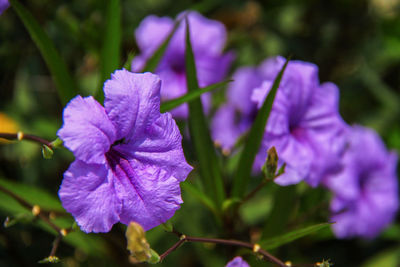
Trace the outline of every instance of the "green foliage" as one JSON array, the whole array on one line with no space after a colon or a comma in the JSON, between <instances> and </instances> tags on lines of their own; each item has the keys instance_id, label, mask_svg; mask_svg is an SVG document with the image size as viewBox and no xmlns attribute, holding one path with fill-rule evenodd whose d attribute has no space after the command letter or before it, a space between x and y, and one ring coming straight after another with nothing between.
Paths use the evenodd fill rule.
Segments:
<instances>
[{"instance_id":1,"label":"green foliage","mask_svg":"<svg viewBox=\"0 0 400 267\"><path fill-rule=\"evenodd\" d=\"M57 51L53 43L44 31L43 31L38 23L29 11L16 0L9 0L10 3L24 24L32 39L35 43L42 55L52 75L57 88L62 105L66 105L70 99L74 97L77 93L77 91L74 82L69 73L67 67Z\"/></svg>"},{"instance_id":2,"label":"green foliage","mask_svg":"<svg viewBox=\"0 0 400 267\"><path fill-rule=\"evenodd\" d=\"M199 161L201 177L204 183L204 187L206 194L210 195L216 204L217 211L221 210L223 200L225 199L225 194L221 171L216 153L211 139L200 99L196 99L189 103L189 130L195 149L196 155ZM185 53L186 75L188 91L191 92L200 90L197 79L197 75L194 57L190 38L189 25L188 21L186 19L186 48Z\"/></svg>"},{"instance_id":3,"label":"green foliage","mask_svg":"<svg viewBox=\"0 0 400 267\"><path fill-rule=\"evenodd\" d=\"M38 205L41 210L49 211L59 213L65 213L64 216L57 217L53 220L55 224L62 228L67 228L73 225L74 221L72 217L66 215L65 210L63 209L59 200L56 196L38 188L0 178L0 185L16 194L32 205ZM78 229L77 229L63 238L63 240L71 245L80 249L90 255L97 257L103 257L109 255L105 243L99 236L92 234L89 235L82 232ZM0 211L7 214L12 217L13 221L7 226L11 226L17 223L32 222L34 218L31 211L24 207L13 198L6 194L0 191ZM49 225L40 220L35 220L35 225L48 232L54 235L59 235Z\"/></svg>"},{"instance_id":4,"label":"green foliage","mask_svg":"<svg viewBox=\"0 0 400 267\"><path fill-rule=\"evenodd\" d=\"M103 45L101 50L100 59L100 67L101 77L100 87L98 90L96 99L102 104L104 99L103 87L103 83L108 79L110 79L110 75L117 69L119 68L120 62L120 54L122 33L121 24L121 9L119 0L110 0L104 1L106 4L105 8L106 18L104 28L104 38L102 42Z\"/></svg>"},{"instance_id":5,"label":"green foliage","mask_svg":"<svg viewBox=\"0 0 400 267\"><path fill-rule=\"evenodd\" d=\"M311 234L325 228L330 226L332 224L330 223L321 223L323 224L319 224L310 226L300 229L278 236L268 239L260 241L259 243L262 248L268 250L276 248L283 245L291 242L295 240Z\"/></svg>"}]
</instances>

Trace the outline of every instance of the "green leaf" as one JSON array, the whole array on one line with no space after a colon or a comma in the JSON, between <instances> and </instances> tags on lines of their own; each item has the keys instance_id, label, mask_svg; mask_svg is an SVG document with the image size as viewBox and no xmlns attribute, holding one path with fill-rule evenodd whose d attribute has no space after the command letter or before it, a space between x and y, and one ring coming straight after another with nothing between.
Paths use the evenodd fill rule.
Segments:
<instances>
[{"instance_id":1,"label":"green leaf","mask_svg":"<svg viewBox=\"0 0 400 267\"><path fill-rule=\"evenodd\" d=\"M43 145L42 148L42 155L44 159L50 159L52 158L54 153L52 149L48 146L47 145Z\"/></svg>"},{"instance_id":2,"label":"green leaf","mask_svg":"<svg viewBox=\"0 0 400 267\"><path fill-rule=\"evenodd\" d=\"M287 224L293 213L296 208L296 199L297 201L296 187L295 185L282 187L275 184L274 183L273 187L278 187L274 194L274 201L272 210L266 221L262 235L262 239L269 238L276 235L283 233L286 228Z\"/></svg>"},{"instance_id":3,"label":"green leaf","mask_svg":"<svg viewBox=\"0 0 400 267\"><path fill-rule=\"evenodd\" d=\"M319 224L307 227L287 233L276 237L260 241L259 244L263 249L268 250L276 248L300 238L313 233L330 226L332 224L330 223L322 223L320 224Z\"/></svg>"},{"instance_id":4,"label":"green leaf","mask_svg":"<svg viewBox=\"0 0 400 267\"><path fill-rule=\"evenodd\" d=\"M108 0L106 6L106 15L103 44L100 57L100 71L101 75L100 78L101 80L100 87L97 93L96 99L101 103L103 102L104 98L104 94L102 90L103 84L106 80L110 78L111 73L118 69L120 64L120 57L121 37L122 33L121 24L121 9L119 0Z\"/></svg>"},{"instance_id":5,"label":"green leaf","mask_svg":"<svg viewBox=\"0 0 400 267\"><path fill-rule=\"evenodd\" d=\"M259 149L270 112L272 108L273 102L278 88L283 74L286 67L289 61L288 58L284 65L275 79L271 89L256 117L247 137L244 148L241 154L238 167L234 177L233 182L232 196L241 198L246 191L247 187L250 177L254 160Z\"/></svg>"},{"instance_id":6,"label":"green leaf","mask_svg":"<svg viewBox=\"0 0 400 267\"><path fill-rule=\"evenodd\" d=\"M142 72L154 72L156 68L161 60L167 48L169 43L179 26L182 20L182 19L176 21L174 26L173 28L167 37L164 41L147 61L146 64L142 70Z\"/></svg>"},{"instance_id":7,"label":"green leaf","mask_svg":"<svg viewBox=\"0 0 400 267\"><path fill-rule=\"evenodd\" d=\"M194 150L199 162L201 178L204 184L204 190L209 194L216 204L218 211L220 211L225 197L225 192L220 168L218 160L209 131L203 111L202 103L199 98L189 102L189 130L194 146ZM185 57L186 75L188 91L192 92L200 90L198 85L196 68L194 56L190 39L190 26L188 21L186 18L186 42Z\"/></svg>"},{"instance_id":8,"label":"green leaf","mask_svg":"<svg viewBox=\"0 0 400 267\"><path fill-rule=\"evenodd\" d=\"M131 65L132 61L133 60L135 56L135 52L131 51L131 53L130 51L123 66L124 69L129 70L131 69Z\"/></svg>"},{"instance_id":9,"label":"green leaf","mask_svg":"<svg viewBox=\"0 0 400 267\"><path fill-rule=\"evenodd\" d=\"M229 198L225 200L222 205L222 211L225 213L232 207L240 203L241 201L240 199L236 198Z\"/></svg>"},{"instance_id":10,"label":"green leaf","mask_svg":"<svg viewBox=\"0 0 400 267\"><path fill-rule=\"evenodd\" d=\"M16 194L32 205L39 205L42 210L61 212L65 212L58 198L47 192L39 188L34 187L0 178L0 185ZM35 220L31 221L28 219L33 216L31 211L21 205L12 197L0 191L0 212L10 215L11 219L20 219L15 223L32 223L36 226L54 235L59 235L49 225L40 220ZM97 257L101 257L104 255L109 255L108 250L105 243L100 236L93 234L86 234L77 229L61 239L64 241L75 247L79 248L86 253ZM52 221L61 228L69 228L74 222L73 218L69 216L60 216L53 220Z\"/></svg>"},{"instance_id":11,"label":"green leaf","mask_svg":"<svg viewBox=\"0 0 400 267\"><path fill-rule=\"evenodd\" d=\"M191 91L186 94L182 96L169 101L167 101L161 104L160 111L162 113L166 112L173 109L178 106L187 102L193 101L203 94L221 87L227 84L233 80L227 80L225 81L220 82L204 87L205 88L200 88L200 90Z\"/></svg>"},{"instance_id":12,"label":"green leaf","mask_svg":"<svg viewBox=\"0 0 400 267\"><path fill-rule=\"evenodd\" d=\"M16 0L11 0L9 1L26 28L34 42L43 56L44 60L52 75L54 81L62 104L65 105L77 94L77 91L73 80L68 71L67 67L61 57L58 53L53 43L47 35L41 28L39 24L28 10Z\"/></svg>"},{"instance_id":13,"label":"green leaf","mask_svg":"<svg viewBox=\"0 0 400 267\"><path fill-rule=\"evenodd\" d=\"M181 183L181 186L184 191L186 191L192 196L196 198L206 207L216 215L218 214L217 211L217 209L213 201L206 195L201 191L198 189L188 181L184 181L186 182Z\"/></svg>"}]
</instances>

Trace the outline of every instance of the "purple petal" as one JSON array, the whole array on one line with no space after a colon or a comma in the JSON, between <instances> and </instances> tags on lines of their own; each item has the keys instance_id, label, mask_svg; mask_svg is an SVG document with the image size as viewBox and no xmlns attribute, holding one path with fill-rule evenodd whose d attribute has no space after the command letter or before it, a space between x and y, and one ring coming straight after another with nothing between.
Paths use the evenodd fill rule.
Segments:
<instances>
[{"instance_id":1,"label":"purple petal","mask_svg":"<svg viewBox=\"0 0 400 267\"><path fill-rule=\"evenodd\" d=\"M117 196L114 188L113 175L107 170L106 165L92 164L87 164L81 161L76 160L70 165L69 169L65 172L63 181L59 191L59 196L64 208L75 217L75 219L83 232L107 232L111 229L112 225L118 222L120 218L119 215L122 208L122 203Z\"/></svg>"},{"instance_id":2,"label":"purple petal","mask_svg":"<svg viewBox=\"0 0 400 267\"><path fill-rule=\"evenodd\" d=\"M57 134L63 141L65 146L72 151L77 159L84 161L87 163L105 163L105 159L104 154L108 151L110 147L116 140L116 132L114 126L108 117L103 107L92 97L81 98L81 96L77 96L69 102L64 110L63 117L64 122L62 127Z\"/></svg>"},{"instance_id":3,"label":"purple petal","mask_svg":"<svg viewBox=\"0 0 400 267\"><path fill-rule=\"evenodd\" d=\"M110 80L106 81L104 86L105 98L105 108L108 115L117 130L117 140L124 138L127 143L130 140L142 135L148 125L152 123L160 115L160 80L157 75L149 73L138 74L130 72L126 70L117 70L112 76Z\"/></svg>"},{"instance_id":4,"label":"purple petal","mask_svg":"<svg viewBox=\"0 0 400 267\"><path fill-rule=\"evenodd\" d=\"M230 66L234 58L234 54L232 52L228 52L223 55L211 56L203 55L203 54L196 57L196 67L199 87L204 87L220 81L227 75Z\"/></svg>"},{"instance_id":5,"label":"purple petal","mask_svg":"<svg viewBox=\"0 0 400 267\"><path fill-rule=\"evenodd\" d=\"M226 149L230 150L235 144L237 139L243 131L240 129L239 125L235 125L235 108L232 106L227 104L220 107L214 116L212 121L211 128L211 132L214 142L222 147L222 149Z\"/></svg>"},{"instance_id":6,"label":"purple petal","mask_svg":"<svg viewBox=\"0 0 400 267\"><path fill-rule=\"evenodd\" d=\"M159 17L151 15L144 19L136 30L135 33L136 40L142 54L149 56L157 49L166 38L172 29L173 29L174 23L172 19L167 17Z\"/></svg>"},{"instance_id":7,"label":"purple petal","mask_svg":"<svg viewBox=\"0 0 400 267\"><path fill-rule=\"evenodd\" d=\"M10 5L8 0L0 0L0 16Z\"/></svg>"},{"instance_id":8,"label":"purple petal","mask_svg":"<svg viewBox=\"0 0 400 267\"><path fill-rule=\"evenodd\" d=\"M143 164L135 160L127 160L118 152L114 151L109 154L110 165L115 178L115 186L118 196L121 200L123 205L120 215L120 221L125 224L129 224L132 220L143 226L144 230L146 231L165 222L173 216L175 212L179 208L182 201L180 193L179 181L166 171L157 166Z\"/></svg>"},{"instance_id":9,"label":"purple petal","mask_svg":"<svg viewBox=\"0 0 400 267\"><path fill-rule=\"evenodd\" d=\"M169 113L164 113L151 125L146 130L143 135L130 143L118 145L116 149L140 162L144 165L149 165L158 166L164 170L170 175L181 181L185 180L192 169L192 167L186 163L181 144L182 138L179 129Z\"/></svg>"},{"instance_id":10,"label":"purple petal","mask_svg":"<svg viewBox=\"0 0 400 267\"><path fill-rule=\"evenodd\" d=\"M260 86L262 82L262 79L256 68L250 67L242 67L237 70L232 76L233 82L231 82L227 91L228 102L236 107L241 113L245 114L249 114L253 112L255 108L255 104L251 100L251 96L254 88L256 88Z\"/></svg>"},{"instance_id":11,"label":"purple petal","mask_svg":"<svg viewBox=\"0 0 400 267\"><path fill-rule=\"evenodd\" d=\"M396 173L396 168L397 156L393 153L389 153L386 149L382 141L376 133L369 129L356 126L349 131L349 146L343 158L344 169L325 178L324 183L327 187L333 191L335 195L331 204L332 220L337 222L333 227L335 234L340 238L348 238L358 236L369 238L373 238L394 219L399 204L398 195L398 187Z\"/></svg>"},{"instance_id":12,"label":"purple petal","mask_svg":"<svg viewBox=\"0 0 400 267\"><path fill-rule=\"evenodd\" d=\"M227 36L226 28L221 22L214 20L209 19L203 16L199 13L194 11L188 12L183 12L177 17L179 18L188 13L187 17L189 21L191 37L191 41L195 55L196 53L215 54L219 54L223 49L225 45ZM177 42L184 44L185 33L186 29L185 24L181 24L184 25L178 31L180 32L176 34L182 36L182 40L177 40Z\"/></svg>"},{"instance_id":13,"label":"purple petal","mask_svg":"<svg viewBox=\"0 0 400 267\"><path fill-rule=\"evenodd\" d=\"M238 256L234 258L229 262L227 264L225 267L250 267L248 263L245 261L239 256Z\"/></svg>"}]
</instances>

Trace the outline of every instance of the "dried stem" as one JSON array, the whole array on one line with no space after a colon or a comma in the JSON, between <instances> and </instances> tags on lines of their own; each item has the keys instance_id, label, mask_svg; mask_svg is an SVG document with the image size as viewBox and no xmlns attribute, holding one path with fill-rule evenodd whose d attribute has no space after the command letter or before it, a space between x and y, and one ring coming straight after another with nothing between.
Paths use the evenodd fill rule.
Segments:
<instances>
[{"instance_id":1,"label":"dried stem","mask_svg":"<svg viewBox=\"0 0 400 267\"><path fill-rule=\"evenodd\" d=\"M17 141L25 140L32 141L38 143L42 144L40 145L45 145L51 148L53 148L53 146L51 142L40 137L34 136L35 135L25 134L21 132L17 132L19 133L0 133L0 138L3 138L9 140L19 140Z\"/></svg>"},{"instance_id":2,"label":"dried stem","mask_svg":"<svg viewBox=\"0 0 400 267\"><path fill-rule=\"evenodd\" d=\"M160 256L160 260L162 260L181 245L185 242L191 242L210 243L227 245L232 246L237 246L246 248L250 249L259 254L271 262L281 267L287 267L287 265L266 251L259 247L259 245L241 241L233 240L229 240L212 238L190 237L192 236L181 235L180 240ZM176 234L178 232L172 232Z\"/></svg>"}]
</instances>

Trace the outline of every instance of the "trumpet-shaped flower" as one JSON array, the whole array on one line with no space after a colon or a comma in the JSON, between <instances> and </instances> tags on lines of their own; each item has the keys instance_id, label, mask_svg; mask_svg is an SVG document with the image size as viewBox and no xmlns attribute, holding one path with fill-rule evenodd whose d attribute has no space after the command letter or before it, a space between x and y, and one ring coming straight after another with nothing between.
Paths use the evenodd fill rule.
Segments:
<instances>
[{"instance_id":1,"label":"trumpet-shaped flower","mask_svg":"<svg viewBox=\"0 0 400 267\"><path fill-rule=\"evenodd\" d=\"M294 184L304 180L312 186L318 185L325 173L335 170L340 167L340 159L345 145L344 136L347 127L338 113L338 88L332 83L319 84L317 67L313 64L300 61L290 61L283 76L275 98L265 131L260 150L255 160L255 168L260 169L266 160L267 150L274 145L279 155L280 163L286 162L285 173L275 180L282 185ZM274 80L285 61L281 56L266 61L263 65L263 75L267 78L260 87L253 90L252 99L260 108L272 86Z\"/></svg>"},{"instance_id":2,"label":"trumpet-shaped flower","mask_svg":"<svg viewBox=\"0 0 400 267\"><path fill-rule=\"evenodd\" d=\"M186 13L190 27L191 41L194 54L199 86L203 87L221 81L226 75L234 55L230 53L223 54L223 50L226 40L226 30L223 24L217 21L208 19L196 12L191 11L179 15L177 19L181 19ZM159 65L155 71L160 77L162 81L161 94L162 100L172 99L181 96L187 92L185 68L185 33L186 29L185 22L183 19L171 40ZM146 62L166 38L173 28L175 23L173 19L166 17L159 17L152 15L145 18L136 30L135 35L141 54L135 57L132 62L132 70L139 73L143 68ZM177 118L186 118L188 113L187 104L174 108L171 113ZM210 95L206 94L201 97L206 110L210 105Z\"/></svg>"},{"instance_id":3,"label":"trumpet-shaped flower","mask_svg":"<svg viewBox=\"0 0 400 267\"><path fill-rule=\"evenodd\" d=\"M349 238L358 236L368 238L373 238L394 219L398 206L398 184L396 174L397 155L393 152L387 152L384 144L378 135L373 130L364 128L360 126L354 126L349 133L348 140L349 144L343 159L344 168L339 172L324 179L324 184L333 191L334 197L331 203L331 210L333 214L331 220L336 223L332 226L337 237L342 238Z\"/></svg>"},{"instance_id":4,"label":"trumpet-shaped flower","mask_svg":"<svg viewBox=\"0 0 400 267\"><path fill-rule=\"evenodd\" d=\"M114 223L121 222L128 225L133 220L142 225L146 231L170 219L182 203L179 183L185 179L192 168L186 163L181 146L181 135L175 122L169 113L160 114L160 79L151 73L137 74L118 69L104 85L105 100L103 108L93 97L82 98L78 96L71 100L64 110L63 117L64 123L58 134L66 147L72 151L76 159L65 173L59 193L64 208L73 215L81 229L86 232L108 232Z\"/></svg>"}]
</instances>

